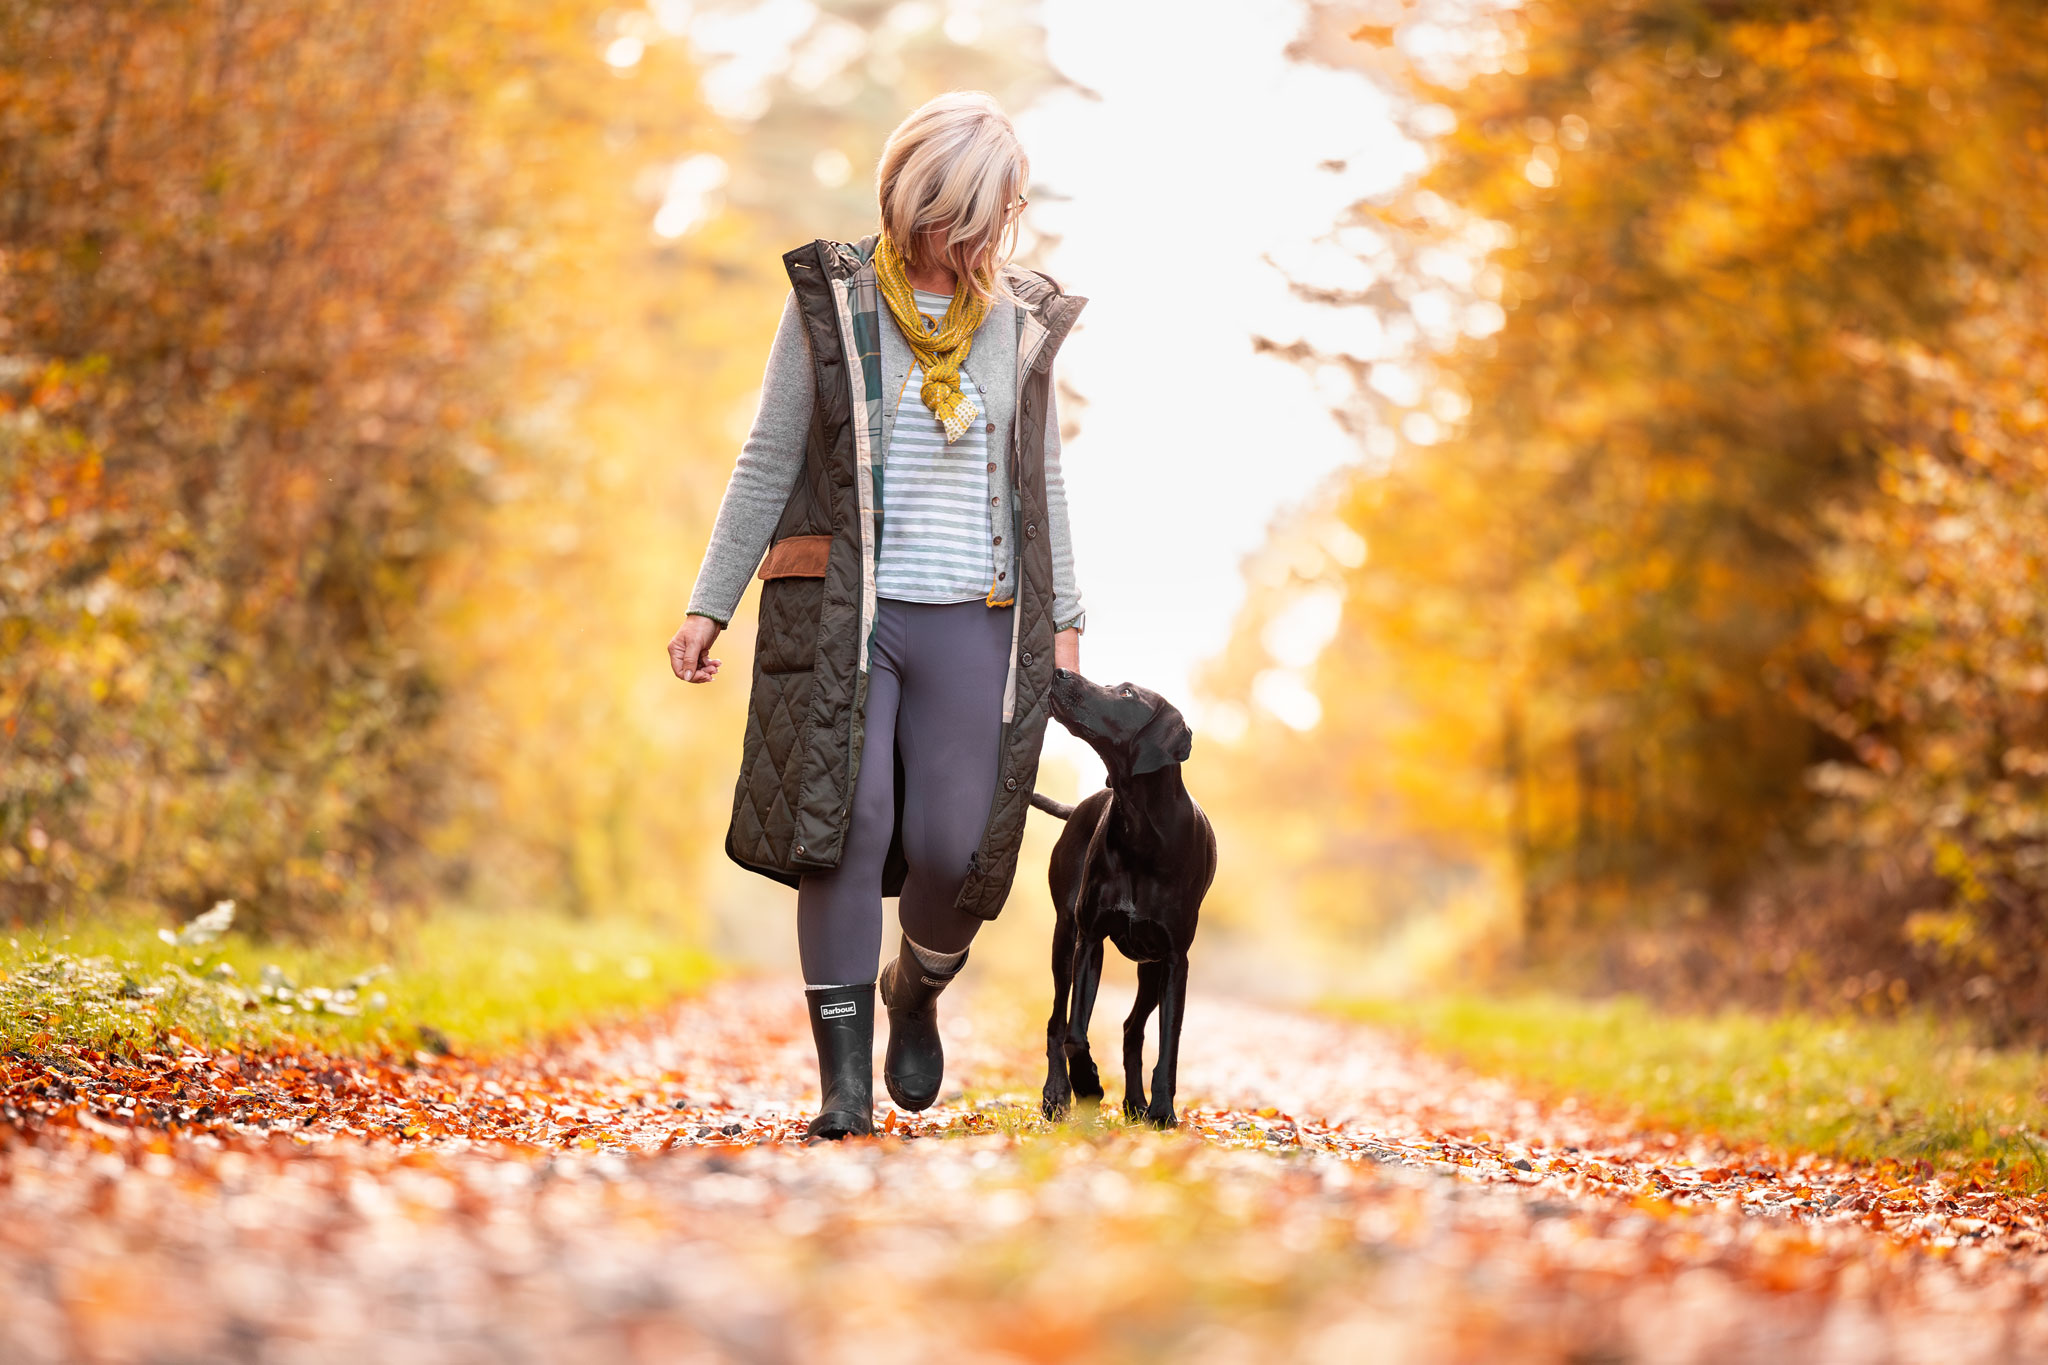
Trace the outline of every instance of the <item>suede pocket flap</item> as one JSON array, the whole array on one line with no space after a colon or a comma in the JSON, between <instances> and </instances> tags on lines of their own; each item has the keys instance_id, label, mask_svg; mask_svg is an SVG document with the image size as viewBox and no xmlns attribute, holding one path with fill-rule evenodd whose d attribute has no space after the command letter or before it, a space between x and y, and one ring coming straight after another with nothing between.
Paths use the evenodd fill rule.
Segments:
<instances>
[{"instance_id":1,"label":"suede pocket flap","mask_svg":"<svg viewBox=\"0 0 2048 1365\"><path fill-rule=\"evenodd\" d=\"M772 545L762 563L758 576L763 581L783 578L821 578L825 576L833 537L829 534L788 537Z\"/></svg>"}]
</instances>

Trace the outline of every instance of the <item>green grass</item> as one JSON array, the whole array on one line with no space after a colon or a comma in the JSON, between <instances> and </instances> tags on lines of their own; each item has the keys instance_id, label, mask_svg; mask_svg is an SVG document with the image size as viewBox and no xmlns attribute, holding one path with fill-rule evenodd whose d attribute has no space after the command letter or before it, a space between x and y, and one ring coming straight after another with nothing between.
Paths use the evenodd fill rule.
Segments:
<instances>
[{"instance_id":1,"label":"green grass","mask_svg":"<svg viewBox=\"0 0 2048 1365\"><path fill-rule=\"evenodd\" d=\"M234 932L203 945L180 947L160 940L157 923L128 918L7 931L0 939L0 1050L68 1043L102 1047L118 1037L137 1042L167 1027L212 1044L265 1044L288 1034L343 1051L448 1046L468 1050L502 1047L656 1006L702 986L714 973L712 960L675 930L624 920L583 920L542 913L445 912L411 922L380 942L288 943L256 941Z\"/></svg>"},{"instance_id":2,"label":"green grass","mask_svg":"<svg viewBox=\"0 0 2048 1365\"><path fill-rule=\"evenodd\" d=\"M2042 1054L1973 1047L1959 1032L1923 1019L1883 1022L1726 1012L1710 1016L1666 1014L1635 998L1595 1001L1545 995L1344 1003L1339 1011L1389 1028L1479 1071L1529 1083L1540 1092L1575 1096L1599 1109L1678 1129L1713 1132L1728 1140L1858 1159L1930 1161L1943 1168L1988 1163L1992 1169L2035 1183L2048 1176L2048 1095Z\"/></svg>"}]
</instances>

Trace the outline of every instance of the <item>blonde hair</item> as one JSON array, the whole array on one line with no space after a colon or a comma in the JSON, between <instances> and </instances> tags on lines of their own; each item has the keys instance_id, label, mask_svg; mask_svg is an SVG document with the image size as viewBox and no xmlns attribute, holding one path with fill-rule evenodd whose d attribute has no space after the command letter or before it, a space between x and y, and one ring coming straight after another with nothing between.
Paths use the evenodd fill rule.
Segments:
<instances>
[{"instance_id":1,"label":"blonde hair","mask_svg":"<svg viewBox=\"0 0 2048 1365\"><path fill-rule=\"evenodd\" d=\"M938 96L913 111L887 139L876 174L882 226L910 268L948 267L982 298L1008 297L1000 275L1016 248L1016 221L1011 209L1028 183L1029 163L1011 121L991 96L979 91L957 91Z\"/></svg>"}]
</instances>

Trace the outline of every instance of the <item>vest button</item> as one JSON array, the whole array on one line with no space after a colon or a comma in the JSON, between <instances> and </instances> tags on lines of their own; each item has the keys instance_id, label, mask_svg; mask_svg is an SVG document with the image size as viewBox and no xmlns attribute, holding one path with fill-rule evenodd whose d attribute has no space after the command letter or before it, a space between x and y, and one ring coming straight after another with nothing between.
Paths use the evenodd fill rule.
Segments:
<instances>
[{"instance_id":1,"label":"vest button","mask_svg":"<svg viewBox=\"0 0 2048 1365\"><path fill-rule=\"evenodd\" d=\"M992 421L986 424L986 431L992 433L997 429Z\"/></svg>"},{"instance_id":2,"label":"vest button","mask_svg":"<svg viewBox=\"0 0 2048 1365\"><path fill-rule=\"evenodd\" d=\"M993 506L999 505L1000 497L990 497L990 505Z\"/></svg>"},{"instance_id":3,"label":"vest button","mask_svg":"<svg viewBox=\"0 0 2048 1365\"><path fill-rule=\"evenodd\" d=\"M1015 791L1018 787L1017 779L1011 777L1006 779L1004 785L1006 790L1011 791Z\"/></svg>"},{"instance_id":4,"label":"vest button","mask_svg":"<svg viewBox=\"0 0 2048 1365\"><path fill-rule=\"evenodd\" d=\"M997 576L998 581L1003 581L1006 577L1006 571L1002 572L999 572Z\"/></svg>"},{"instance_id":5,"label":"vest button","mask_svg":"<svg viewBox=\"0 0 2048 1365\"><path fill-rule=\"evenodd\" d=\"M1033 658L1033 654L1029 651L1025 651L1021 653L1020 659L1023 665L1027 666L1031 665Z\"/></svg>"},{"instance_id":6,"label":"vest button","mask_svg":"<svg viewBox=\"0 0 2048 1365\"><path fill-rule=\"evenodd\" d=\"M794 851L798 856L806 856L806 847L802 844L798 844L794 846Z\"/></svg>"},{"instance_id":7,"label":"vest button","mask_svg":"<svg viewBox=\"0 0 2048 1365\"><path fill-rule=\"evenodd\" d=\"M1003 539L999 534L993 538L993 543L999 547L1003 542Z\"/></svg>"},{"instance_id":8,"label":"vest button","mask_svg":"<svg viewBox=\"0 0 2048 1365\"><path fill-rule=\"evenodd\" d=\"M987 472L992 473L996 472L996 464L993 462L988 462L986 468Z\"/></svg>"},{"instance_id":9,"label":"vest button","mask_svg":"<svg viewBox=\"0 0 2048 1365\"><path fill-rule=\"evenodd\" d=\"M1026 531L1027 537L1035 538L1037 534L1037 528L1035 522L1026 524Z\"/></svg>"}]
</instances>

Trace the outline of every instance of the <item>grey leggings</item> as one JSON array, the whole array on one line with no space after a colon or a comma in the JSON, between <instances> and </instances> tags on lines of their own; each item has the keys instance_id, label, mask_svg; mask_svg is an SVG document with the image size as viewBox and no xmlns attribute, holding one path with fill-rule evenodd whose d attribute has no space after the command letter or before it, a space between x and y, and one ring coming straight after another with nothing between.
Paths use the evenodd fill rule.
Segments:
<instances>
[{"instance_id":1,"label":"grey leggings","mask_svg":"<svg viewBox=\"0 0 2048 1365\"><path fill-rule=\"evenodd\" d=\"M991 608L980 602L924 604L882 599L871 644L864 747L845 848L838 869L802 877L798 898L798 955L808 985L857 984L876 979L882 936L881 880L894 825L894 749L900 750L904 769L903 842L909 870L899 904L899 922L912 941L938 954L964 950L982 922L954 905L986 825L999 769L1002 701L1008 670L1014 608Z\"/></svg>"}]
</instances>

